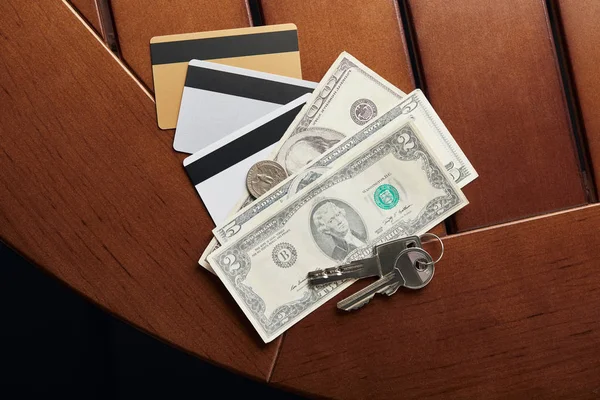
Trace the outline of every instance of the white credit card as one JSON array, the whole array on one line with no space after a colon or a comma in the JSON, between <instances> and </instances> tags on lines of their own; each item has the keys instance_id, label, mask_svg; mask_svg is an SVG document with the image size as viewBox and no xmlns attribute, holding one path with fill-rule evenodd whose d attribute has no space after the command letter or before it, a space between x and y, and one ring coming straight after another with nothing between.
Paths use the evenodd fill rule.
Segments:
<instances>
[{"instance_id":1,"label":"white credit card","mask_svg":"<svg viewBox=\"0 0 600 400\"><path fill-rule=\"evenodd\" d=\"M194 153L219 140L229 134L287 103L307 93L312 93L317 83L288 77L198 60L190 60L188 67L178 117L173 146L175 150L187 153Z\"/></svg>"},{"instance_id":2,"label":"white credit card","mask_svg":"<svg viewBox=\"0 0 600 400\"><path fill-rule=\"evenodd\" d=\"M246 186L246 178L248 171L252 165L259 161L269 159L274 148L294 119L304 106L312 94L308 93L273 111L184 159L183 165L192 183L195 187L216 226L222 223L242 198L249 196Z\"/></svg>"}]
</instances>

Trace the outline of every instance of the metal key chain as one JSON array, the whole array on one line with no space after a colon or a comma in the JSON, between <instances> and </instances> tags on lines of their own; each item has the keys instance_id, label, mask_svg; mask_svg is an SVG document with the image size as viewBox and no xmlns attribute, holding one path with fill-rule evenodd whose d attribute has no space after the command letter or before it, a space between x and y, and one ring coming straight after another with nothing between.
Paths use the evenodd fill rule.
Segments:
<instances>
[{"instance_id":1,"label":"metal key chain","mask_svg":"<svg viewBox=\"0 0 600 400\"><path fill-rule=\"evenodd\" d=\"M437 235L433 233L428 232L419 236L421 243L423 242L422 238L427 237L432 237L437 240L440 244L440 254L438 258L434 261L432 261L424 263L420 261L417 261L417 263L416 267L424 269L428 267L429 266L433 266L441 260L444 254L445 248L444 249L444 244L441 238Z\"/></svg>"},{"instance_id":2,"label":"metal key chain","mask_svg":"<svg viewBox=\"0 0 600 400\"><path fill-rule=\"evenodd\" d=\"M373 256L361 260L357 260L347 264L320 270L313 271L308 273L308 280L310 284L316 285L351 279L358 279L370 277L379 277L375 282L342 300L338 304L338 308L348 311L357 309L367 304L377 294L384 294L391 296L401 287L412 289L419 289L427 285L433 277L436 263L442 259L444 252L444 245L442 239L435 234L427 232L419 236L410 236L393 240L373 247ZM439 257L435 261L428 252L422 248L422 239L430 237L436 239L440 244L441 249Z\"/></svg>"}]
</instances>

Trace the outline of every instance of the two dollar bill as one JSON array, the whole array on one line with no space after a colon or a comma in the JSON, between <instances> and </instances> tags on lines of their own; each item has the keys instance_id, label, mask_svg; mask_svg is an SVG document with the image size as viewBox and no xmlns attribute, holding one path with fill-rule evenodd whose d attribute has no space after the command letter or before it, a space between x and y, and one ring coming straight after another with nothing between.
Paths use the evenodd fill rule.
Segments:
<instances>
[{"instance_id":1,"label":"two dollar bill","mask_svg":"<svg viewBox=\"0 0 600 400\"><path fill-rule=\"evenodd\" d=\"M271 341L352 283L348 281L317 288L307 285L307 272L370 256L373 246L403 236L423 234L469 203L460 189L479 176L420 89L406 95L346 52L337 58L276 146L270 158L286 170L289 177L255 200L250 197L241 199L226 221L213 230L214 237L200 259L200 264L214 272L222 281L264 341Z\"/></svg>"}]
</instances>

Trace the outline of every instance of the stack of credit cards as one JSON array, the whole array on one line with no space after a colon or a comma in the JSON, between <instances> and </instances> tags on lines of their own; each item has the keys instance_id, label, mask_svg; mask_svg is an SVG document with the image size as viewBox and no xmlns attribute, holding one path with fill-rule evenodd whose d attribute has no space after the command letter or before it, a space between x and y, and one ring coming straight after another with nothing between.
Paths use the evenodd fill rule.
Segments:
<instances>
[{"instance_id":1,"label":"stack of credit cards","mask_svg":"<svg viewBox=\"0 0 600 400\"><path fill-rule=\"evenodd\" d=\"M246 178L250 167L259 161L268 159L275 146L307 101L310 94L305 94L299 98L275 110L217 141L205 147L184 160L184 167L213 220L217 224L222 223L233 209L240 198L247 197Z\"/></svg>"},{"instance_id":2,"label":"stack of credit cards","mask_svg":"<svg viewBox=\"0 0 600 400\"><path fill-rule=\"evenodd\" d=\"M192 60L189 64L179 111L174 141L174 149L181 152L194 153L228 134L269 113L307 93L311 93L317 84L288 77L196 60Z\"/></svg>"},{"instance_id":3,"label":"stack of credit cards","mask_svg":"<svg viewBox=\"0 0 600 400\"><path fill-rule=\"evenodd\" d=\"M297 29L293 23L260 27L256 27L153 37L150 42L150 49L158 124L161 129L176 129L178 113L189 63L192 59L202 60L300 79L301 71Z\"/></svg>"},{"instance_id":4,"label":"stack of credit cards","mask_svg":"<svg viewBox=\"0 0 600 400\"><path fill-rule=\"evenodd\" d=\"M267 158L271 150L301 109L318 83L302 80L297 28L293 23L276 25L152 37L150 47L158 126L162 129L175 129L173 148L179 152L191 154L184 162L185 169L215 224L222 223L236 204L237 199L247 194L245 181L249 169L254 163Z\"/></svg>"}]
</instances>

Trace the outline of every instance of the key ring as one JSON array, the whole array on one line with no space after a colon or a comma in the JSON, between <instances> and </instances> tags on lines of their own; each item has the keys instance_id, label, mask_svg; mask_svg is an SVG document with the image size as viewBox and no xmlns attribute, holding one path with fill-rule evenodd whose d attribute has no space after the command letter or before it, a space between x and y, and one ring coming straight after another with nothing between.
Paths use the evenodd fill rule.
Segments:
<instances>
[{"instance_id":1,"label":"key ring","mask_svg":"<svg viewBox=\"0 0 600 400\"><path fill-rule=\"evenodd\" d=\"M439 256L437 260L425 263L418 260L416 264L424 266L420 268L425 268L431 265L433 265L440 261L442 259L444 252L444 246L443 242L440 237L433 233L428 232L419 236L420 240L424 237L431 237L435 238L439 242L441 247L441 251Z\"/></svg>"}]
</instances>

